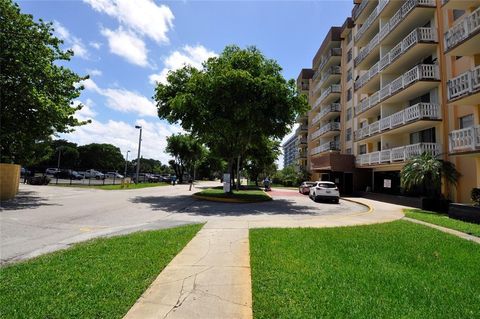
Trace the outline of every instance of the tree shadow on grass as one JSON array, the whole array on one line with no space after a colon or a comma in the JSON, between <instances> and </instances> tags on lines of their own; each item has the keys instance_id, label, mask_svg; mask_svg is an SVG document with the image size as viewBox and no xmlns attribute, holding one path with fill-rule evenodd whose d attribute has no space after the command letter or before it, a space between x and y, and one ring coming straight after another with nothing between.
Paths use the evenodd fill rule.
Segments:
<instances>
[{"instance_id":1,"label":"tree shadow on grass","mask_svg":"<svg viewBox=\"0 0 480 319\"><path fill-rule=\"evenodd\" d=\"M54 205L58 206L58 204L54 204L50 203L48 199L44 197L38 196L38 192L32 191L20 190L16 197L12 199L0 202L0 211L10 211L17 210L32 209L37 208L41 206L54 206Z\"/></svg>"},{"instance_id":2,"label":"tree shadow on grass","mask_svg":"<svg viewBox=\"0 0 480 319\"><path fill-rule=\"evenodd\" d=\"M171 213L182 213L200 216L234 216L257 215L294 215L315 216L327 214L332 214L330 205L323 207L301 205L292 200L282 199L274 199L273 201L253 203L229 203L200 200L195 199L187 195L182 195L173 197L149 196L138 196L131 199L131 202L149 204L152 210L159 210Z\"/></svg>"}]
</instances>

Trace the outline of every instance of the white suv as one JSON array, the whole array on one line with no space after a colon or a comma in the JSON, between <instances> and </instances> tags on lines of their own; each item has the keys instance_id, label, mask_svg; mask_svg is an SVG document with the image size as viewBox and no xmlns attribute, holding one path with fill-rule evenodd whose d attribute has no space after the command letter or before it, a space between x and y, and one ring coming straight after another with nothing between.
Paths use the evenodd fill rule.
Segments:
<instances>
[{"instance_id":1,"label":"white suv","mask_svg":"<svg viewBox=\"0 0 480 319\"><path fill-rule=\"evenodd\" d=\"M314 185L310 187L310 190L309 197L315 201L317 201L320 199L324 199L331 200L336 203L339 203L339 192L338 188L335 184L335 183L328 181L317 181Z\"/></svg>"}]
</instances>

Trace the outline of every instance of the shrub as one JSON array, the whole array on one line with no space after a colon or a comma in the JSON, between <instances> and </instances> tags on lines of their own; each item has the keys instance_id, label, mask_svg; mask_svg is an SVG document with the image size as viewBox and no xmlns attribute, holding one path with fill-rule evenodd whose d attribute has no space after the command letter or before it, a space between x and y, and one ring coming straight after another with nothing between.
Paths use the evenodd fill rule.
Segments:
<instances>
[{"instance_id":1,"label":"shrub","mask_svg":"<svg viewBox=\"0 0 480 319\"><path fill-rule=\"evenodd\" d=\"M480 188L473 188L471 192L471 198L474 203L475 206L480 206Z\"/></svg>"}]
</instances>

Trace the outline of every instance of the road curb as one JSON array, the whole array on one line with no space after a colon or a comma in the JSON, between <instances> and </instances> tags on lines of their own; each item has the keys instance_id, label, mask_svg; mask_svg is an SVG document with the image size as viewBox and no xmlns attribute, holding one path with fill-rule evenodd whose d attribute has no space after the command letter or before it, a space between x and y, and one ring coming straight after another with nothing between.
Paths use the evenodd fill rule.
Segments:
<instances>
[{"instance_id":1,"label":"road curb","mask_svg":"<svg viewBox=\"0 0 480 319\"><path fill-rule=\"evenodd\" d=\"M243 201L245 200L227 198L213 197L204 196L192 194L191 196L196 199L202 200L215 202L234 203L246 204L251 203L261 203L270 201L271 200L261 201ZM272 201L272 197L267 194L271 199Z\"/></svg>"},{"instance_id":2,"label":"road curb","mask_svg":"<svg viewBox=\"0 0 480 319\"><path fill-rule=\"evenodd\" d=\"M368 208L368 211L366 212L362 212L362 214L368 214L373 213L374 209L374 207L368 204L357 201L352 199L342 198L341 196L341 199L347 201L355 203L363 206Z\"/></svg>"}]
</instances>

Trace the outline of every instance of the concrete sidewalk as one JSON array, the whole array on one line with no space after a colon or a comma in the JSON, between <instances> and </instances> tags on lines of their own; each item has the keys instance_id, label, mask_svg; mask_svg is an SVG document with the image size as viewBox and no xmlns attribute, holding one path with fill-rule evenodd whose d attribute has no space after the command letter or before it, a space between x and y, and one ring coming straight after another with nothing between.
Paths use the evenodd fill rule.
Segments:
<instances>
[{"instance_id":1,"label":"concrete sidewalk","mask_svg":"<svg viewBox=\"0 0 480 319\"><path fill-rule=\"evenodd\" d=\"M251 277L249 255L249 228L268 227L331 227L368 224L391 221L403 217L402 206L387 204L365 199L354 199L371 208L370 210L346 215L331 215L313 216L304 219L294 220L287 218L283 218L264 220L250 219L238 220L223 220L219 219L208 221L204 227L161 273L125 316L127 319L150 318L252 318L252 304Z\"/></svg>"}]
</instances>

